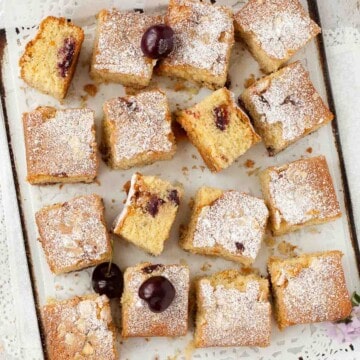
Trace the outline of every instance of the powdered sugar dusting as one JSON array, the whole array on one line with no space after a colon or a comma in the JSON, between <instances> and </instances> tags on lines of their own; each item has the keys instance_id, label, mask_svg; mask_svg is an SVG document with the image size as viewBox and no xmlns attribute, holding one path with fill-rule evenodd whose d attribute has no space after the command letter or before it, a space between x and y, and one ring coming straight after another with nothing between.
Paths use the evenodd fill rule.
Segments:
<instances>
[{"instance_id":1,"label":"powdered sugar dusting","mask_svg":"<svg viewBox=\"0 0 360 360\"><path fill-rule=\"evenodd\" d=\"M208 70L215 75L220 75L225 74L228 60L227 55L229 50L233 44L233 19L229 10L223 7L214 6L196 1L182 0L174 0L170 6L166 20L167 24L174 30L174 49L163 62L167 65L183 65Z\"/></svg>"},{"instance_id":2,"label":"powdered sugar dusting","mask_svg":"<svg viewBox=\"0 0 360 360\"><path fill-rule=\"evenodd\" d=\"M54 115L49 118L44 117L42 108L41 108L24 115L24 129L27 152L28 170L28 174L33 176L38 175L48 175L56 177L69 177L84 176L95 177L97 172L96 143L94 129L94 111L87 109L71 109L54 111Z\"/></svg>"},{"instance_id":3,"label":"powdered sugar dusting","mask_svg":"<svg viewBox=\"0 0 360 360\"><path fill-rule=\"evenodd\" d=\"M102 222L103 212L103 206L100 198L96 195L88 195L75 198L65 203L46 207L41 210L36 214L36 218L40 234L40 239L50 265L58 273L67 271L71 268L80 269L91 265L95 262L110 256L111 251L111 247L106 228Z\"/></svg>"},{"instance_id":4,"label":"powdered sugar dusting","mask_svg":"<svg viewBox=\"0 0 360 360\"><path fill-rule=\"evenodd\" d=\"M99 20L98 37L97 50L93 67L98 70L107 70L114 73L119 73L127 75L135 75L149 78L151 77L154 61L144 56L140 45L142 36L147 28L158 23L163 23L163 16L151 16L134 12L121 12L115 9L113 9L99 14L103 14Z\"/></svg>"},{"instance_id":5,"label":"powdered sugar dusting","mask_svg":"<svg viewBox=\"0 0 360 360\"><path fill-rule=\"evenodd\" d=\"M340 256L329 255L312 257L309 267L304 268L294 276L292 272L299 267L294 264L285 264L283 267L285 286L282 292L287 321L291 324L314 322L339 319L339 315L342 311L339 306L341 301L348 299L348 295L344 281L344 277L340 261Z\"/></svg>"},{"instance_id":6,"label":"powdered sugar dusting","mask_svg":"<svg viewBox=\"0 0 360 360\"><path fill-rule=\"evenodd\" d=\"M212 286L209 280L201 279L199 285L199 296L203 299L202 303L197 305L204 314L204 322L201 329L203 340L207 346L246 346L257 345L269 342L270 330L270 314L271 310L269 301L260 301L260 290L259 283L255 281L249 281L246 286L246 291L243 292L235 288L226 288L222 285Z\"/></svg>"},{"instance_id":7,"label":"powdered sugar dusting","mask_svg":"<svg viewBox=\"0 0 360 360\"><path fill-rule=\"evenodd\" d=\"M124 159L130 159L138 155L146 153L150 155L156 152L169 152L173 149L174 143L170 140L172 133L170 119L170 115L167 103L166 95L159 91L148 91L142 92L135 96L130 96L123 98L117 98L107 101L103 107L107 117L107 121L113 122L114 128L114 132L112 136L115 140L114 151L113 155L116 162L120 162Z\"/></svg>"},{"instance_id":8,"label":"powdered sugar dusting","mask_svg":"<svg viewBox=\"0 0 360 360\"><path fill-rule=\"evenodd\" d=\"M266 77L257 82L252 88L247 90L251 92L251 100L256 111L261 117L259 121L265 124L274 125L280 123L282 127L281 138L286 141L293 141L303 136L306 131L324 122L329 120L330 113L323 103L312 84L307 73L299 61L281 70L279 74L272 77Z\"/></svg>"},{"instance_id":9,"label":"powdered sugar dusting","mask_svg":"<svg viewBox=\"0 0 360 360\"><path fill-rule=\"evenodd\" d=\"M270 56L276 59L286 59L303 46L314 36L320 32L320 28L312 21L301 6L298 0L250 0L235 16L236 21L239 23L245 32L251 32L262 49Z\"/></svg>"},{"instance_id":10,"label":"powdered sugar dusting","mask_svg":"<svg viewBox=\"0 0 360 360\"><path fill-rule=\"evenodd\" d=\"M127 321L125 325L128 336L140 336L151 336L153 331L159 330L163 331L165 336L179 336L186 332L188 324L188 303L189 281L189 268L178 265L168 265L160 266L149 274L142 271L142 268L151 264L144 264L144 266L135 268L128 268L125 275L128 282L125 281L125 293L132 297L132 304L123 309L123 315L125 310ZM160 313L155 313L150 310L148 304L137 295L140 287L144 281L153 276L163 276L171 282L176 291L174 300L166 310Z\"/></svg>"},{"instance_id":11,"label":"powdered sugar dusting","mask_svg":"<svg viewBox=\"0 0 360 360\"><path fill-rule=\"evenodd\" d=\"M115 349L115 335L110 327L112 323L109 300L104 296L90 296L82 298L77 298L45 306L43 311L49 356L54 359L61 352L62 358L72 358L107 359L112 360L116 358Z\"/></svg>"},{"instance_id":12,"label":"powdered sugar dusting","mask_svg":"<svg viewBox=\"0 0 360 360\"><path fill-rule=\"evenodd\" d=\"M251 196L244 193L233 191L225 191L222 196L215 200L213 204L203 207L199 216L194 235L193 244L194 247L212 247L218 245L233 255L237 255L247 257L253 261L256 257L260 248L268 216L268 211L263 200Z\"/></svg>"},{"instance_id":13,"label":"powdered sugar dusting","mask_svg":"<svg viewBox=\"0 0 360 360\"><path fill-rule=\"evenodd\" d=\"M299 160L280 167L269 168L270 181L269 186L269 191L273 205L276 209L275 228L279 228L281 222L286 221L289 225L302 224L312 219L324 219L338 216L340 213L339 205L336 196L325 158L321 156L319 157Z\"/></svg>"}]
</instances>

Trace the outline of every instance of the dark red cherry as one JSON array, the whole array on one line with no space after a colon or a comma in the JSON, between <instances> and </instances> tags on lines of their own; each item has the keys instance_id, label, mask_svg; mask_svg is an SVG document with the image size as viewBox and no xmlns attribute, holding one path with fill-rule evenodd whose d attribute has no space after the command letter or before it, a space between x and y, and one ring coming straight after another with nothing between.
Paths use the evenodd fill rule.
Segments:
<instances>
[{"instance_id":1,"label":"dark red cherry","mask_svg":"<svg viewBox=\"0 0 360 360\"><path fill-rule=\"evenodd\" d=\"M75 51L75 40L72 38L65 38L63 46L59 49L58 54L58 56L59 60L57 64L61 77L66 77L68 73L68 71L72 63Z\"/></svg>"},{"instance_id":2,"label":"dark red cherry","mask_svg":"<svg viewBox=\"0 0 360 360\"><path fill-rule=\"evenodd\" d=\"M174 299L175 295L175 289L171 282L166 278L162 276L152 276L142 284L139 289L139 297L147 302L149 307L152 312L159 313L165 311L170 305Z\"/></svg>"},{"instance_id":3,"label":"dark red cherry","mask_svg":"<svg viewBox=\"0 0 360 360\"><path fill-rule=\"evenodd\" d=\"M146 30L142 37L141 42L141 48L145 56L153 59L157 59L164 58L173 50L174 42L174 33L172 29L168 26L164 24L159 24L150 27Z\"/></svg>"},{"instance_id":4,"label":"dark red cherry","mask_svg":"<svg viewBox=\"0 0 360 360\"><path fill-rule=\"evenodd\" d=\"M221 105L217 107L213 109L213 111L215 118L215 124L218 129L222 131L226 130L227 127L230 121L229 116L227 109L225 105Z\"/></svg>"},{"instance_id":5,"label":"dark red cherry","mask_svg":"<svg viewBox=\"0 0 360 360\"><path fill-rule=\"evenodd\" d=\"M109 262L105 262L98 265L94 270L92 276L92 286L95 292L101 295L105 294L109 298L120 298L123 291L123 275L121 271L118 266L113 263L109 264Z\"/></svg>"}]
</instances>

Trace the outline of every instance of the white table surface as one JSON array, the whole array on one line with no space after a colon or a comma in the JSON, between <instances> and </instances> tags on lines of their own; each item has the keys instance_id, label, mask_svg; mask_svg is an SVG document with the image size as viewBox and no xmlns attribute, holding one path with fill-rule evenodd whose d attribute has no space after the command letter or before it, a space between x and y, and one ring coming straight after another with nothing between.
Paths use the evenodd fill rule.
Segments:
<instances>
[{"instance_id":1,"label":"white table surface","mask_svg":"<svg viewBox=\"0 0 360 360\"><path fill-rule=\"evenodd\" d=\"M334 99L340 136L352 201L353 211L357 232L360 238L360 183L357 176L360 172L360 163L359 159L360 147L360 113L358 108L360 101L360 0L318 0L319 7ZM8 274L8 281L0 282L0 360L25 359L42 359L42 354L38 329L31 325L36 323L32 295L27 268L16 262L17 255L21 256L24 251L20 222L9 218L9 214L16 212L17 208L15 190L12 184L12 178L11 167L5 138L3 136L0 141L0 271L4 274ZM10 254L6 251L5 241L10 241L18 242L17 253ZM331 359L353 359L360 358L360 354L349 354L334 355ZM4 203L11 204L12 208L4 207ZM2 6L0 1L0 19ZM4 297L5 293L12 295Z\"/></svg>"}]
</instances>

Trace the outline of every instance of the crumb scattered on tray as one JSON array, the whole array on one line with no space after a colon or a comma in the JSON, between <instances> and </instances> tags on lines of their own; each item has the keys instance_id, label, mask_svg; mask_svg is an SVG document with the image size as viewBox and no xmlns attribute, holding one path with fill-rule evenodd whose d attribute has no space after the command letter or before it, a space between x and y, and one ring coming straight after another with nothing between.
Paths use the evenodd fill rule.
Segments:
<instances>
[{"instance_id":1,"label":"crumb scattered on tray","mask_svg":"<svg viewBox=\"0 0 360 360\"><path fill-rule=\"evenodd\" d=\"M85 92L89 95L93 97L96 95L98 90L96 85L94 84L88 84L84 85L84 88L83 88Z\"/></svg>"},{"instance_id":2,"label":"crumb scattered on tray","mask_svg":"<svg viewBox=\"0 0 360 360\"><path fill-rule=\"evenodd\" d=\"M205 271L203 272L210 270L212 266L212 264L208 262L204 262L200 269L202 270L200 271Z\"/></svg>"},{"instance_id":3,"label":"crumb scattered on tray","mask_svg":"<svg viewBox=\"0 0 360 360\"><path fill-rule=\"evenodd\" d=\"M189 172L189 171L188 167L184 166L185 167L181 167L183 168L181 169L184 176L187 176Z\"/></svg>"},{"instance_id":4,"label":"crumb scattered on tray","mask_svg":"<svg viewBox=\"0 0 360 360\"><path fill-rule=\"evenodd\" d=\"M249 168L253 168L255 164L255 162L253 160L249 159L247 159L244 164L245 166L245 167Z\"/></svg>"},{"instance_id":5,"label":"crumb scattered on tray","mask_svg":"<svg viewBox=\"0 0 360 360\"><path fill-rule=\"evenodd\" d=\"M290 243L285 241L281 241L278 245L277 248L280 254L288 256L295 256L296 254L296 252L297 246L293 245Z\"/></svg>"},{"instance_id":6,"label":"crumb scattered on tray","mask_svg":"<svg viewBox=\"0 0 360 360\"><path fill-rule=\"evenodd\" d=\"M308 147L306 150L306 153L307 151L310 155L313 151L312 147Z\"/></svg>"},{"instance_id":7,"label":"crumb scattered on tray","mask_svg":"<svg viewBox=\"0 0 360 360\"><path fill-rule=\"evenodd\" d=\"M261 169L261 167L258 167L252 170L248 171L247 172L248 176L257 175L258 175Z\"/></svg>"}]
</instances>

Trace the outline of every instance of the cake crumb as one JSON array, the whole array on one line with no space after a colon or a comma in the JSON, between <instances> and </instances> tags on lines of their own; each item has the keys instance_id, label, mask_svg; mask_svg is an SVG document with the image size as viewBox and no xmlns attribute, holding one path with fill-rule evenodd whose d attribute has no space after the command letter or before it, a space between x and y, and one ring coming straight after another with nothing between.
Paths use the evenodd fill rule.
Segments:
<instances>
[{"instance_id":1,"label":"cake crumb","mask_svg":"<svg viewBox=\"0 0 360 360\"><path fill-rule=\"evenodd\" d=\"M313 151L312 147L308 147L306 150L306 153L307 151L310 155Z\"/></svg>"},{"instance_id":2,"label":"cake crumb","mask_svg":"<svg viewBox=\"0 0 360 360\"><path fill-rule=\"evenodd\" d=\"M195 170L198 169L197 165L193 165L192 168L193 169Z\"/></svg>"},{"instance_id":3,"label":"cake crumb","mask_svg":"<svg viewBox=\"0 0 360 360\"><path fill-rule=\"evenodd\" d=\"M291 244L291 243L284 241L283 241L278 244L277 248L280 253L280 254L293 257L294 256L296 256L296 252L297 246Z\"/></svg>"},{"instance_id":4,"label":"cake crumb","mask_svg":"<svg viewBox=\"0 0 360 360\"><path fill-rule=\"evenodd\" d=\"M85 84L83 88L86 93L92 97L94 97L97 93L98 90L96 85L94 84Z\"/></svg>"},{"instance_id":5,"label":"cake crumb","mask_svg":"<svg viewBox=\"0 0 360 360\"><path fill-rule=\"evenodd\" d=\"M203 272L210 270L212 266L212 264L208 262L204 262L200 269L202 270L200 271L205 271Z\"/></svg>"},{"instance_id":6,"label":"cake crumb","mask_svg":"<svg viewBox=\"0 0 360 360\"><path fill-rule=\"evenodd\" d=\"M197 160L198 159L196 155L194 154L192 154L192 158Z\"/></svg>"},{"instance_id":7,"label":"cake crumb","mask_svg":"<svg viewBox=\"0 0 360 360\"><path fill-rule=\"evenodd\" d=\"M270 236L266 236L264 239L264 243L267 245L265 246L272 247L276 244L276 239L274 237Z\"/></svg>"},{"instance_id":8,"label":"cake crumb","mask_svg":"<svg viewBox=\"0 0 360 360\"><path fill-rule=\"evenodd\" d=\"M188 167L184 166L185 167L181 167L183 168L181 169L183 173L183 175L187 176L189 172L189 171Z\"/></svg>"},{"instance_id":9,"label":"cake crumb","mask_svg":"<svg viewBox=\"0 0 360 360\"><path fill-rule=\"evenodd\" d=\"M129 179L123 186L122 190L126 192L126 194L128 194L131 186L131 182Z\"/></svg>"},{"instance_id":10,"label":"cake crumb","mask_svg":"<svg viewBox=\"0 0 360 360\"><path fill-rule=\"evenodd\" d=\"M201 171L204 172L204 171L206 168L206 167L202 165L203 166L200 166Z\"/></svg>"},{"instance_id":11,"label":"cake crumb","mask_svg":"<svg viewBox=\"0 0 360 360\"><path fill-rule=\"evenodd\" d=\"M255 164L255 162L253 160L249 159L247 159L244 164L245 166L245 167L249 168L253 168Z\"/></svg>"},{"instance_id":12,"label":"cake crumb","mask_svg":"<svg viewBox=\"0 0 360 360\"><path fill-rule=\"evenodd\" d=\"M256 79L254 74L251 74L249 78L245 79L244 83L244 87L247 88L251 86L255 83Z\"/></svg>"},{"instance_id":13,"label":"cake crumb","mask_svg":"<svg viewBox=\"0 0 360 360\"><path fill-rule=\"evenodd\" d=\"M63 183L59 185L59 190L61 190L63 188L64 184Z\"/></svg>"},{"instance_id":14,"label":"cake crumb","mask_svg":"<svg viewBox=\"0 0 360 360\"><path fill-rule=\"evenodd\" d=\"M258 167L252 170L248 171L247 172L248 176L257 175L258 175L261 169L261 167Z\"/></svg>"}]
</instances>

